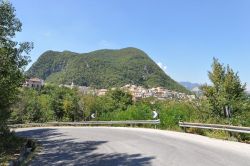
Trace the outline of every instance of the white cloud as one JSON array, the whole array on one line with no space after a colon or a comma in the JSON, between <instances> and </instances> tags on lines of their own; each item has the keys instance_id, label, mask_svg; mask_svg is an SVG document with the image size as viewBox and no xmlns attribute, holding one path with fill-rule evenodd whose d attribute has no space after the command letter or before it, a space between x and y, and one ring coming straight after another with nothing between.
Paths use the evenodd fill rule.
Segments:
<instances>
[{"instance_id":1,"label":"white cloud","mask_svg":"<svg viewBox=\"0 0 250 166\"><path fill-rule=\"evenodd\" d=\"M163 62L158 62L157 64L166 74L167 72L167 66L162 63Z\"/></svg>"}]
</instances>

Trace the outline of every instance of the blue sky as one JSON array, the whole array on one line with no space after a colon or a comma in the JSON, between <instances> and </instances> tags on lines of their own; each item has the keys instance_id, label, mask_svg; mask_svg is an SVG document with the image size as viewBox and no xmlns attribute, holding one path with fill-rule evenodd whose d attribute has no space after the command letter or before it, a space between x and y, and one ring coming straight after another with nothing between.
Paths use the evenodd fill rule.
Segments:
<instances>
[{"instance_id":1,"label":"blue sky","mask_svg":"<svg viewBox=\"0 0 250 166\"><path fill-rule=\"evenodd\" d=\"M30 0L10 0L16 9L17 17L23 22L23 31L16 36L19 41L34 41L34 48L30 54L33 63L45 50L55 50L59 51L68 50L82 53L104 48L108 48L115 49L127 47L136 47L145 51L154 61L162 66L168 75L178 81L188 81L200 83L208 82L207 73L210 68L213 57L216 57L225 64L229 64L234 70L239 72L242 82L246 82L250 85L250 10L250 0L244 0L170 0L67 0L42 0L38 1Z\"/></svg>"}]
</instances>

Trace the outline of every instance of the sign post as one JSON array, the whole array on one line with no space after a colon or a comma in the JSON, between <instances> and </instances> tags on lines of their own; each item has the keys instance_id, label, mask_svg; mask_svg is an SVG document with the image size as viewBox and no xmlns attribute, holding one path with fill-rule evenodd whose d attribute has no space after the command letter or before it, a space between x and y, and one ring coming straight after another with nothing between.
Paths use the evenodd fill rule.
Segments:
<instances>
[{"instance_id":1,"label":"sign post","mask_svg":"<svg viewBox=\"0 0 250 166\"><path fill-rule=\"evenodd\" d=\"M153 119L156 119L158 117L158 113L155 111L153 111ZM155 124L155 128L156 130L156 126Z\"/></svg>"},{"instance_id":2,"label":"sign post","mask_svg":"<svg viewBox=\"0 0 250 166\"><path fill-rule=\"evenodd\" d=\"M92 120L93 119L95 118L95 114L93 112L91 115Z\"/></svg>"}]
</instances>

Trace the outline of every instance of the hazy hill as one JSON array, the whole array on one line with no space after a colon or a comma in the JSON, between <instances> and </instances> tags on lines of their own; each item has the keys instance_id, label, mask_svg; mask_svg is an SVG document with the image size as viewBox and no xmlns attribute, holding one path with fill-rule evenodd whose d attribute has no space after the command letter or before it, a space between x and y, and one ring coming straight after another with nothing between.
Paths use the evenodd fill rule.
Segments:
<instances>
[{"instance_id":1,"label":"hazy hill","mask_svg":"<svg viewBox=\"0 0 250 166\"><path fill-rule=\"evenodd\" d=\"M188 82L187 81L185 82L179 82L180 84L189 90L191 90L199 88L201 85L202 84Z\"/></svg>"},{"instance_id":2,"label":"hazy hill","mask_svg":"<svg viewBox=\"0 0 250 166\"><path fill-rule=\"evenodd\" d=\"M34 76L39 77L49 82L57 84L71 84L72 80L77 85L90 86L100 88L120 87L126 84L130 84L141 85L147 87L154 87L161 86L166 88L183 92L189 92L185 88L165 74L155 62L149 58L149 56L142 51L136 48L123 48L125 49L113 50L105 49L81 54L68 51L61 52L51 51L47 51L41 55L26 73L29 76Z\"/></svg>"}]
</instances>

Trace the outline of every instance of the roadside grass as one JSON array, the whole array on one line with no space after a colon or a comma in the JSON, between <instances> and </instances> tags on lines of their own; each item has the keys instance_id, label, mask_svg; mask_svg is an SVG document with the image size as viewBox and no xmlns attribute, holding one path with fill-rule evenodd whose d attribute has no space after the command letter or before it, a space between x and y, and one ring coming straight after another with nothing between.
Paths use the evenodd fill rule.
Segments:
<instances>
[{"instance_id":1,"label":"roadside grass","mask_svg":"<svg viewBox=\"0 0 250 166\"><path fill-rule=\"evenodd\" d=\"M14 134L14 132L10 132L4 135L0 135L0 166L3 166L8 165L9 161L17 159L20 153L21 149L24 145L27 140L26 138L19 137Z\"/></svg>"},{"instance_id":2,"label":"roadside grass","mask_svg":"<svg viewBox=\"0 0 250 166\"><path fill-rule=\"evenodd\" d=\"M37 142L34 140L32 141L35 142L35 147L34 151L31 151L31 152L28 156L21 164L23 166L28 166L33 159L35 158L36 154L37 154L43 150L43 149L42 145Z\"/></svg>"},{"instance_id":3,"label":"roadside grass","mask_svg":"<svg viewBox=\"0 0 250 166\"><path fill-rule=\"evenodd\" d=\"M205 130L203 135L211 138L223 139L224 140L237 141L237 139L231 136L229 132L225 131L213 130L207 130L206 132Z\"/></svg>"}]
</instances>

